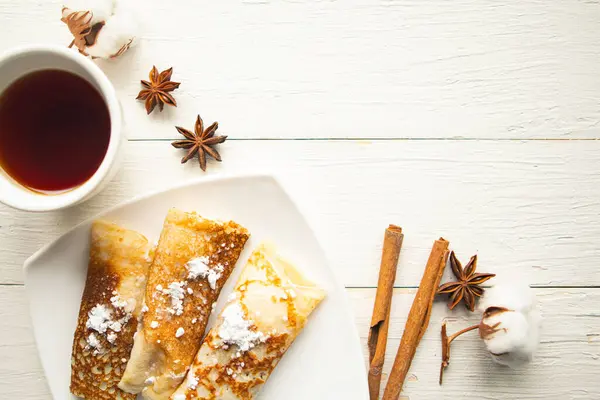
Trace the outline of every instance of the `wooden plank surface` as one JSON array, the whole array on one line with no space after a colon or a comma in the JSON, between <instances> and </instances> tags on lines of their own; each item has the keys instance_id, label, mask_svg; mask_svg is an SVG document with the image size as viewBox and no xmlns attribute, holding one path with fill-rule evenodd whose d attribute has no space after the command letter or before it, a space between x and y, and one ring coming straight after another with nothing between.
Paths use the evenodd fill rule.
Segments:
<instances>
[{"instance_id":1,"label":"wooden plank surface","mask_svg":"<svg viewBox=\"0 0 600 400\"><path fill-rule=\"evenodd\" d=\"M597 1L441 0L393 0L293 1L248 0L168 2L160 0L138 0L143 27L140 45L115 62L100 63L117 88L134 138L162 138L174 136L171 125L192 123L196 112L223 123L223 130L231 136L249 138L375 137L398 138L599 138L600 109L596 106L600 83L598 68L600 61L600 5ZM61 0L1 0L0 5L1 28L0 51L16 45L41 42L66 45L71 41L67 30L59 20ZM134 100L143 79L154 63L160 68L175 67L174 78L183 83L176 93L180 108L147 118L141 103Z\"/></svg>"},{"instance_id":2,"label":"wooden plank surface","mask_svg":"<svg viewBox=\"0 0 600 400\"><path fill-rule=\"evenodd\" d=\"M400 224L407 233L397 280L397 286L417 286L433 240L445 236L463 260L478 251L481 271L515 275L529 284L551 286L600 285L600 252L597 244L600 198L600 141L374 141L232 141L221 145L224 163L210 163L207 175L259 171L274 173L304 211L322 243L332 267L344 285L354 287L376 287L383 230L390 223ZM2 268L0 283L22 283L21 268L26 257L76 224L113 205L141 194L205 175L193 161L182 166L179 162L182 152L171 147L167 141L152 142L129 142L123 170L105 191L87 203L66 211L36 214L21 212L0 205L0 264Z\"/></svg>"},{"instance_id":3,"label":"wooden plank surface","mask_svg":"<svg viewBox=\"0 0 600 400\"><path fill-rule=\"evenodd\" d=\"M364 346L377 278L383 230L390 222L402 225L406 235L398 273L385 374L389 371L432 241L443 234L463 260L478 252L481 271L516 277L535 287L544 317L542 343L536 360L529 367L514 371L496 366L487 357L475 334L456 340L443 388L437 385L440 346L438 329L443 318L448 316L451 332L477 321L462 311L449 313L442 302L435 305L431 325L418 351L403 395L413 399L600 399L600 246L600 141L598 94L600 90L600 5L599 1L437 0L380 0L306 1L240 0L173 2L138 0L143 29L139 46L112 62L98 62L116 87L123 109L128 141L123 169L105 191L85 204L66 211L37 214L19 212L0 205L0 398L29 400L50 398L36 354L23 290L22 263L31 253L83 220L136 195L208 175L255 172L275 174L306 215L326 251L332 267L348 292ZM0 0L0 51L32 43L68 44L71 39L60 19L61 0ZM191 127L198 112L208 121L219 120L221 132L231 138L222 148L223 164L211 163L206 175L194 163L178 164L182 155L165 140L177 137L174 125ZM173 66L182 88L175 93L180 107L148 117L135 99L140 82L155 63L160 69Z\"/></svg>"},{"instance_id":4,"label":"wooden plank surface","mask_svg":"<svg viewBox=\"0 0 600 400\"><path fill-rule=\"evenodd\" d=\"M469 393L480 399L600 399L600 386L597 381L600 370L600 317L597 306L600 301L600 290L576 289L534 289L544 318L541 344L535 360L526 367L515 370L493 364L476 333L465 335L453 342L451 363L445 375L444 386L437 385L440 350L439 328L444 317L448 322L451 333L477 322L478 316L461 311L449 312L443 302L435 303L430 326L419 347L405 386L402 399L440 399L473 398ZM50 397L37 356L30 326L23 287L0 285L0 313L8 322L0 325L0 336L3 340L0 349L0 391L5 399L36 400ZM394 357L414 295L415 289L397 289L393 301L392 321L384 374L384 383ZM375 293L374 289L348 289L349 294L356 318L356 323L366 355L366 339Z\"/></svg>"}]
</instances>

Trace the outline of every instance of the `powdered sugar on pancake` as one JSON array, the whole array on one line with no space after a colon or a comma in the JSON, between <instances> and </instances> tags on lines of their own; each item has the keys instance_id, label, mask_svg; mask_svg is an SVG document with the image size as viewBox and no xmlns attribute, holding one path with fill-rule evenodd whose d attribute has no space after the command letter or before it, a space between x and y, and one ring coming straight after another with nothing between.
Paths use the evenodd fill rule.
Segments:
<instances>
[{"instance_id":1,"label":"powdered sugar on pancake","mask_svg":"<svg viewBox=\"0 0 600 400\"><path fill-rule=\"evenodd\" d=\"M102 304L98 304L91 309L88 314L88 319L86 322L86 329L97 332L97 334L92 333L86 339L87 344L90 348L94 348L96 352L104 352L98 334L103 335L110 344L114 344L117 339L117 333L121 332L123 327L131 318L131 312L135 307L135 301L130 301L122 299L116 291L113 291L110 300L113 309L109 306ZM122 318L114 318L118 311L122 311Z\"/></svg>"},{"instance_id":2,"label":"powdered sugar on pancake","mask_svg":"<svg viewBox=\"0 0 600 400\"><path fill-rule=\"evenodd\" d=\"M224 270L223 266L219 264L211 267L209 258L205 256L202 256L191 259L186 265L188 272L188 279L192 279L203 278L207 279L212 290L216 290L216 284L219 278L221 277Z\"/></svg>"},{"instance_id":3,"label":"powdered sugar on pancake","mask_svg":"<svg viewBox=\"0 0 600 400\"><path fill-rule=\"evenodd\" d=\"M254 348L257 344L265 342L267 338L263 333L251 328L255 328L253 321L246 319L244 311L239 303L235 302L226 306L221 315L222 320L217 332L218 337L221 339L223 345L228 346L234 345L244 352Z\"/></svg>"}]
</instances>

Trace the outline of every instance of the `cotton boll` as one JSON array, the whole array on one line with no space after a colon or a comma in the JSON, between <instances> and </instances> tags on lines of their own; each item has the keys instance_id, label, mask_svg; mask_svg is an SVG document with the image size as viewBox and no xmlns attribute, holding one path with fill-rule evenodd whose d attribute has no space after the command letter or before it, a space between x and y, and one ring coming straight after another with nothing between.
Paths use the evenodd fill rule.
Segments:
<instances>
[{"instance_id":1,"label":"cotton boll","mask_svg":"<svg viewBox=\"0 0 600 400\"><path fill-rule=\"evenodd\" d=\"M485 310L479 327L480 335L495 362L512 367L515 367L531 360L540 340L540 326L541 318L535 306L535 298L530 288L524 285L506 283L495 286L487 291L479 306Z\"/></svg>"},{"instance_id":2,"label":"cotton boll","mask_svg":"<svg viewBox=\"0 0 600 400\"><path fill-rule=\"evenodd\" d=\"M109 58L118 55L119 51L125 46L129 47L134 44L134 36L137 29L137 24L131 14L127 13L116 14L107 21L98 35L94 45L86 48L86 52L92 57L105 58Z\"/></svg>"},{"instance_id":3,"label":"cotton boll","mask_svg":"<svg viewBox=\"0 0 600 400\"><path fill-rule=\"evenodd\" d=\"M75 12L80 11L88 11L92 14L91 25L105 21L113 14L114 4L113 0L63 0L63 7Z\"/></svg>"},{"instance_id":4,"label":"cotton boll","mask_svg":"<svg viewBox=\"0 0 600 400\"><path fill-rule=\"evenodd\" d=\"M498 283L491 288L486 290L484 295L479 304L479 308L482 312L491 307L503 307L508 309L527 313L534 309L535 302L535 298L531 289L527 285L505 281Z\"/></svg>"},{"instance_id":5,"label":"cotton boll","mask_svg":"<svg viewBox=\"0 0 600 400\"><path fill-rule=\"evenodd\" d=\"M132 13L139 13L141 8L143 7L143 3L139 0L120 0L114 2L113 14Z\"/></svg>"},{"instance_id":6,"label":"cotton boll","mask_svg":"<svg viewBox=\"0 0 600 400\"><path fill-rule=\"evenodd\" d=\"M529 324L523 314L511 311L498 312L488 317L484 317L480 326L480 332L483 340L494 361L504 365L515 367L525 362L530 360L537 344L536 335L530 335L529 328Z\"/></svg>"},{"instance_id":7,"label":"cotton boll","mask_svg":"<svg viewBox=\"0 0 600 400\"><path fill-rule=\"evenodd\" d=\"M63 4L62 21L66 23L74 38L70 47L74 45L82 54L96 58L113 58L119 56L134 44L138 29L137 16L136 12L139 8L139 2L132 0L65 0Z\"/></svg>"}]
</instances>

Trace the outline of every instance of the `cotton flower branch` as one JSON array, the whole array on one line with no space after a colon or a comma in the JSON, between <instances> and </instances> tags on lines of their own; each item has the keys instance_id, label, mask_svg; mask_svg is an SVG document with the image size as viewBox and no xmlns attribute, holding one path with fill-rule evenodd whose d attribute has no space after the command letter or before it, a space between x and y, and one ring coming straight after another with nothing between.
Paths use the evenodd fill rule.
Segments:
<instances>
[{"instance_id":1,"label":"cotton flower branch","mask_svg":"<svg viewBox=\"0 0 600 400\"><path fill-rule=\"evenodd\" d=\"M448 367L450 358L450 345L454 339L463 334L473 330L479 328L479 324L474 325L470 327L464 329L454 334L449 337L447 335L446 322L443 322L441 330L442 344L442 363L440 368L439 383L442 386L443 378L443 373L446 367Z\"/></svg>"},{"instance_id":2,"label":"cotton flower branch","mask_svg":"<svg viewBox=\"0 0 600 400\"><path fill-rule=\"evenodd\" d=\"M540 326L541 318L535 306L535 299L530 287L506 283L496 285L487 291L480 304L482 315L480 323L464 329L450 336L447 335L446 322L442 324L441 332L442 346L442 361L440 371L439 385L442 385L444 369L449 366L450 356L450 346L453 340L463 334L478 328L479 334L492 358L497 363L511 367L516 367L531 360L540 340Z\"/></svg>"}]
</instances>

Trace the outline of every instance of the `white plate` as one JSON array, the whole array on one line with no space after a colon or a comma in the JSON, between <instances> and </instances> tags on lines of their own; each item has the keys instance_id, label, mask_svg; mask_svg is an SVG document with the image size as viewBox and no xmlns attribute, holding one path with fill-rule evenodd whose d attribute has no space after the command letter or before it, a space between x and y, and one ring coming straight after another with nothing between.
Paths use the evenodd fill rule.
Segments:
<instances>
[{"instance_id":1,"label":"white plate","mask_svg":"<svg viewBox=\"0 0 600 400\"><path fill-rule=\"evenodd\" d=\"M274 372L259 396L260 400L338 400L364 400L368 398L366 374L359 340L343 287L336 282L327 264L325 256L313 233L297 208L274 178L266 176L246 176L202 180L132 200L97 216L108 219L145 234L152 241L158 238L167 209L174 207L189 211L195 210L207 218L232 219L246 227L252 235L245 248L234 274L222 291L217 309L220 310L237 277L240 266L245 263L252 249L261 241L268 240L275 244L281 255L293 262L327 291L328 296L311 317L304 331L297 339ZM74 399L69 393L71 345L87 270L91 218L79 225L29 258L24 266L26 287L39 355L54 399Z\"/></svg>"}]
</instances>

